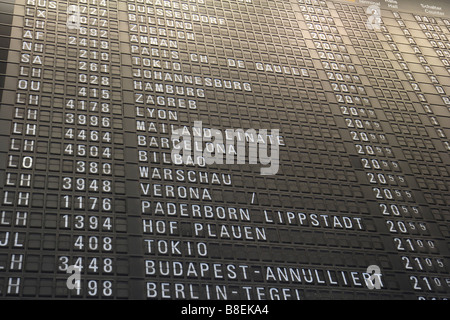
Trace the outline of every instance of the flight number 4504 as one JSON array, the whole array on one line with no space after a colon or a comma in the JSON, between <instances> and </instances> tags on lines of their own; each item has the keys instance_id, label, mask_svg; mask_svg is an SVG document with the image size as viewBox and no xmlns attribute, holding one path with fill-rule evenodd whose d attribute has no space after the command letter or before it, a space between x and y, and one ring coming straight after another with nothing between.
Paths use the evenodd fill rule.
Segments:
<instances>
[{"instance_id":1,"label":"flight number 4504","mask_svg":"<svg viewBox=\"0 0 450 320\"><path fill-rule=\"evenodd\" d=\"M225 313L228 315L232 314L233 315L266 315L269 313L268 306L266 305L262 306L258 305L226 305Z\"/></svg>"}]
</instances>

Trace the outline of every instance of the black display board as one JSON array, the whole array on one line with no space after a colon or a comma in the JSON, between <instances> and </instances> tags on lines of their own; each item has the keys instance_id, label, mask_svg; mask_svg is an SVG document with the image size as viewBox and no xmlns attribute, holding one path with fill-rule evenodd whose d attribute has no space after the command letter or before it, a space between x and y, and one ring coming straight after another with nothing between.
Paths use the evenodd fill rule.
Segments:
<instances>
[{"instance_id":1,"label":"black display board","mask_svg":"<svg viewBox=\"0 0 450 320\"><path fill-rule=\"evenodd\" d=\"M34 0L4 1L0 1L0 68L2 92L0 111L0 299L133 299L242 300L375 299L445 299L449 297L450 143L450 8L448 1L192 0L78 0L68 1Z\"/></svg>"}]
</instances>

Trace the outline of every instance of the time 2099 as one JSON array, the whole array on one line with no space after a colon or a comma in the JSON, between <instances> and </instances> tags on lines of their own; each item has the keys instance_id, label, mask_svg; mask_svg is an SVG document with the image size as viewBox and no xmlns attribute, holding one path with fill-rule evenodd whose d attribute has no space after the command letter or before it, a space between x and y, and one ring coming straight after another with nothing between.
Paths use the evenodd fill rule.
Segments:
<instances>
[{"instance_id":1,"label":"time 2099","mask_svg":"<svg viewBox=\"0 0 450 320\"><path fill-rule=\"evenodd\" d=\"M265 315L269 314L268 306L266 305L262 306L258 305L226 305L225 312L228 315Z\"/></svg>"}]
</instances>

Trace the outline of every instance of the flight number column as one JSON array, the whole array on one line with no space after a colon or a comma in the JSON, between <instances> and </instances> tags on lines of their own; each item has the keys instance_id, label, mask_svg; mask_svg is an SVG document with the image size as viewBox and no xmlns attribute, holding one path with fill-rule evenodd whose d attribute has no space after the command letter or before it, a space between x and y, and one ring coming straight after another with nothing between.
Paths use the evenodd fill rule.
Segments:
<instances>
[{"instance_id":1,"label":"flight number column","mask_svg":"<svg viewBox=\"0 0 450 320\"><path fill-rule=\"evenodd\" d=\"M7 275L1 294L14 297L93 298L127 298L128 286L126 278L128 271L128 260L122 256L126 253L126 228L124 186L120 181L124 175L121 100L120 89L120 67L116 2L95 0L65 1L45 1L23 0L20 4L23 24L15 103L10 113L12 121L5 187L1 196L1 226L5 241L0 241L0 256ZM77 270L71 275L69 270Z\"/></svg>"},{"instance_id":2,"label":"flight number column","mask_svg":"<svg viewBox=\"0 0 450 320\"><path fill-rule=\"evenodd\" d=\"M120 86L120 62L118 38L117 1L95 0L81 0L75 4L70 3L68 9L68 34L66 46L69 52L68 67L71 71L68 80L73 79L75 87L75 97L66 96L63 115L64 131L63 157L73 157L73 174L62 176L61 208L69 213L61 215L63 227L73 231L71 239L73 255L59 257L59 270L64 271L70 264L81 268L82 287L71 292L73 296L92 298L126 298L128 294L127 280L118 280L128 274L127 259L120 254L127 254L126 238L125 195L124 174L124 155L122 127L122 112Z\"/></svg>"}]
</instances>

